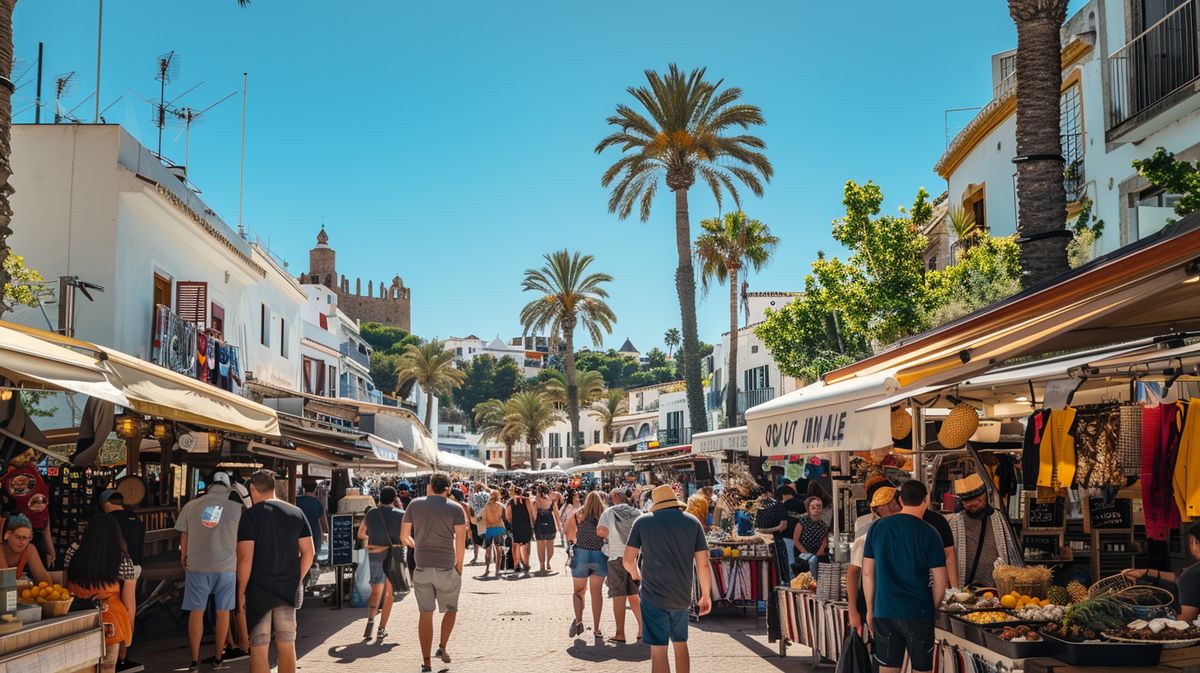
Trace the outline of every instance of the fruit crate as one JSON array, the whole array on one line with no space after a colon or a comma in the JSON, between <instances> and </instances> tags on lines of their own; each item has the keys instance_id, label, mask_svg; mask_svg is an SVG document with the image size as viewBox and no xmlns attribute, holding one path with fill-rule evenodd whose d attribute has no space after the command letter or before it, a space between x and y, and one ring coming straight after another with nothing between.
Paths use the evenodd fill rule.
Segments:
<instances>
[{"instance_id":1,"label":"fruit crate","mask_svg":"<svg viewBox=\"0 0 1200 673\"><path fill-rule=\"evenodd\" d=\"M982 628L985 641L982 646L1011 659L1022 659L1030 657L1036 657L1049 656L1051 651L1044 636L1042 640L1025 642L1014 642L1003 639L999 635L1005 626L987 627Z\"/></svg>"},{"instance_id":2,"label":"fruit crate","mask_svg":"<svg viewBox=\"0 0 1200 673\"><path fill-rule=\"evenodd\" d=\"M1158 666L1163 648L1161 643L1148 643L1144 644L1097 641L1076 642L1064 640L1044 633L1043 637L1049 645L1049 655L1073 666L1144 667Z\"/></svg>"}]
</instances>

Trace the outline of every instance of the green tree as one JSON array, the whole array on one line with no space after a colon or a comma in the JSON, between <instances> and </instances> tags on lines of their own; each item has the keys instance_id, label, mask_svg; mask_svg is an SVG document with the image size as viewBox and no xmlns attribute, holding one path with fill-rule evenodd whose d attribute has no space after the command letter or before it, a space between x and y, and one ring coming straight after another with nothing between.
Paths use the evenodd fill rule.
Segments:
<instances>
[{"instance_id":1,"label":"green tree","mask_svg":"<svg viewBox=\"0 0 1200 673\"><path fill-rule=\"evenodd\" d=\"M447 396L464 382L465 374L454 366L454 352L445 349L440 341L434 340L420 346L409 345L399 359L396 371L397 385L403 385L411 381L417 383L425 391L427 404L425 418L426 427L436 434L436 426L431 425L432 420L433 399L435 395Z\"/></svg>"},{"instance_id":2,"label":"green tree","mask_svg":"<svg viewBox=\"0 0 1200 673\"><path fill-rule=\"evenodd\" d=\"M689 411L694 433L707 430L699 353L694 276L687 194L698 176L711 191L720 207L725 192L740 206L737 182L759 197L773 174L773 166L762 151L767 146L761 138L745 132L751 127L766 124L759 107L738 102L743 92L737 87L722 88L723 80L706 81L704 67L685 73L673 62L665 75L646 69L647 84L626 90L644 109L646 114L620 103L606 123L617 128L594 148L597 153L614 146L623 154L602 176L602 186L611 187L608 209L624 220L637 205L642 222L648 221L660 181L675 195L675 237L678 262L675 281L681 312L684 356L682 362Z\"/></svg>"},{"instance_id":3,"label":"green tree","mask_svg":"<svg viewBox=\"0 0 1200 673\"><path fill-rule=\"evenodd\" d=\"M529 446L532 454L536 454L536 449L541 443L543 434L559 420L559 414L547 396L539 391L528 390L514 394L505 404L505 423L510 424L519 431Z\"/></svg>"},{"instance_id":4,"label":"green tree","mask_svg":"<svg viewBox=\"0 0 1200 673\"><path fill-rule=\"evenodd\" d=\"M607 390L603 396L592 404L588 413L595 419L602 424L604 441L609 442L614 441L613 433L614 419L619 416L628 413L628 401L625 391L617 388Z\"/></svg>"},{"instance_id":5,"label":"green tree","mask_svg":"<svg viewBox=\"0 0 1200 673\"><path fill-rule=\"evenodd\" d=\"M489 399L475 406L473 414L474 425L481 434L481 442L497 441L505 446L505 454L504 465L506 470L512 470L512 450L514 445L523 439L523 428L508 420L508 410L506 404L496 399Z\"/></svg>"},{"instance_id":6,"label":"green tree","mask_svg":"<svg viewBox=\"0 0 1200 673\"><path fill-rule=\"evenodd\" d=\"M1066 198L1061 140L1060 97L1062 82L1061 29L1066 17L1068 0L1008 0L1009 11L1017 30L1016 76L1016 152L1017 156L1018 236L1022 239L1021 256L1024 287L1031 287L1068 269L1067 249L1070 233L1065 231L1066 217Z\"/></svg>"},{"instance_id":7,"label":"green tree","mask_svg":"<svg viewBox=\"0 0 1200 673\"><path fill-rule=\"evenodd\" d=\"M401 328L372 322L365 322L360 325L360 336L377 352L384 352L396 355L402 354L408 345L420 345L420 339L416 336Z\"/></svg>"},{"instance_id":8,"label":"green tree","mask_svg":"<svg viewBox=\"0 0 1200 673\"><path fill-rule=\"evenodd\" d=\"M474 410L484 401L490 399L507 399L507 395L498 397L491 394L491 389L494 382L497 359L489 354L482 354L465 363L460 363L460 368L464 373L464 381L454 393L454 401L460 408ZM472 419L472 428L478 430L474 423L474 413Z\"/></svg>"},{"instance_id":9,"label":"green tree","mask_svg":"<svg viewBox=\"0 0 1200 673\"><path fill-rule=\"evenodd\" d=\"M3 286L1 301L0 315L18 305L37 307L40 303L38 292L43 286L44 279L39 272L26 266L23 257L10 251L8 255L3 262L7 280Z\"/></svg>"},{"instance_id":10,"label":"green tree","mask_svg":"<svg viewBox=\"0 0 1200 673\"><path fill-rule=\"evenodd\" d=\"M605 390L605 382L601 372L590 370L578 370L577 375L578 404L581 408L588 407L603 395ZM564 406L569 405L568 392L569 388L564 373L556 370L547 370L546 380L542 383L540 389L552 403Z\"/></svg>"},{"instance_id":11,"label":"green tree","mask_svg":"<svg viewBox=\"0 0 1200 673\"><path fill-rule=\"evenodd\" d=\"M577 354L576 361L577 367L580 371L587 370L600 372L604 379L606 388L615 388L624 387L631 376L639 371L639 364L636 360L620 355L613 348L606 351L590 351Z\"/></svg>"},{"instance_id":12,"label":"green tree","mask_svg":"<svg viewBox=\"0 0 1200 673\"><path fill-rule=\"evenodd\" d=\"M940 271L932 271L927 274L926 283L930 306L930 316L927 322L928 327L935 327L971 313L1020 292L1020 247L1013 236L997 237L983 235L974 238L974 245L963 252L955 265Z\"/></svg>"},{"instance_id":13,"label":"green tree","mask_svg":"<svg viewBox=\"0 0 1200 673\"><path fill-rule=\"evenodd\" d=\"M727 213L722 217L702 220L700 224L703 232L695 241L696 256L701 265L701 285L705 294L713 283L729 283L729 329L731 337L728 355L727 382L725 395L727 427L737 427L737 386L739 275L745 267L759 272L767 262L778 245L779 239L771 233L768 226L760 221L748 218L742 210Z\"/></svg>"},{"instance_id":14,"label":"green tree","mask_svg":"<svg viewBox=\"0 0 1200 673\"><path fill-rule=\"evenodd\" d=\"M1167 152L1164 147L1158 147L1152 156L1143 160L1134 160L1132 164L1139 174L1155 186L1182 197L1174 205L1174 212L1181 217L1200 211L1200 162L1194 164L1176 159L1174 153Z\"/></svg>"},{"instance_id":15,"label":"green tree","mask_svg":"<svg viewBox=\"0 0 1200 673\"><path fill-rule=\"evenodd\" d=\"M488 398L501 399L507 399L520 390L524 384L524 377L522 369L515 359L509 356L504 356L497 361L493 369L493 374L488 389Z\"/></svg>"},{"instance_id":16,"label":"green tree","mask_svg":"<svg viewBox=\"0 0 1200 673\"><path fill-rule=\"evenodd\" d=\"M608 293L604 286L613 280L610 275L603 273L589 273L588 268L594 260L593 256L564 250L544 254L544 264L540 269L526 269L522 286L523 291L537 293L538 297L526 305L521 311L520 320L525 333L548 333L554 346L561 340L565 343L564 373L567 384L567 405L571 436L568 442L572 458L577 458L579 448L579 391L576 379L576 356L574 348L574 334L577 327L584 328L597 348L602 344L604 335L611 333L617 317L607 303Z\"/></svg>"},{"instance_id":17,"label":"green tree","mask_svg":"<svg viewBox=\"0 0 1200 673\"><path fill-rule=\"evenodd\" d=\"M645 354L647 359L644 369L654 369L668 366L667 354L663 352L659 348L655 347Z\"/></svg>"},{"instance_id":18,"label":"green tree","mask_svg":"<svg viewBox=\"0 0 1200 673\"><path fill-rule=\"evenodd\" d=\"M674 350L680 345L681 341L680 333L677 328L671 327L664 334L664 343L668 348L668 355L671 356L674 354Z\"/></svg>"},{"instance_id":19,"label":"green tree","mask_svg":"<svg viewBox=\"0 0 1200 673\"><path fill-rule=\"evenodd\" d=\"M396 395L399 387L396 373L400 363L401 356L377 351L370 354L370 375L377 389L386 392L391 395Z\"/></svg>"}]
</instances>

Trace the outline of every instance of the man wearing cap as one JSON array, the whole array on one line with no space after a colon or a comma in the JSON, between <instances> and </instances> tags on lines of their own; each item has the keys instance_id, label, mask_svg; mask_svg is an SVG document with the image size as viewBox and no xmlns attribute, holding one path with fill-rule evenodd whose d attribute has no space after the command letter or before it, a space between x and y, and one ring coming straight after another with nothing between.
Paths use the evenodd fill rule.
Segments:
<instances>
[{"instance_id":1,"label":"man wearing cap","mask_svg":"<svg viewBox=\"0 0 1200 673\"><path fill-rule=\"evenodd\" d=\"M402 481L395 485L399 502L400 500L401 509L407 509L407 508L413 499L411 492L412 486L407 482Z\"/></svg>"},{"instance_id":2,"label":"man wearing cap","mask_svg":"<svg viewBox=\"0 0 1200 673\"><path fill-rule=\"evenodd\" d=\"M992 507L988 501L986 485L979 474L971 474L954 482L954 489L962 506L962 511L951 515L948 519L956 545L960 551L957 560L957 574L966 586L994 586L993 571L996 563L1019 564L1020 560L1014 545L1010 546L1004 514Z\"/></svg>"},{"instance_id":3,"label":"man wearing cap","mask_svg":"<svg viewBox=\"0 0 1200 673\"><path fill-rule=\"evenodd\" d=\"M184 504L174 528L180 532L181 562L185 570L185 590L182 607L189 612L188 633L191 652L191 671L198 670L200 647L204 629L204 615L210 595L214 598L215 620L215 666L223 663L231 613L237 606L237 536L243 508L230 499L231 480L225 472L217 472L213 477L207 493Z\"/></svg>"},{"instance_id":4,"label":"man wearing cap","mask_svg":"<svg viewBox=\"0 0 1200 673\"><path fill-rule=\"evenodd\" d=\"M641 583L639 588L644 642L652 647L652 673L670 673L667 646L673 644L677 671L690 671L690 662L687 644L689 611L692 595L694 563L696 583L702 590L697 612L703 616L711 610L709 554L703 528L695 517L684 511L685 504L679 500L670 486L661 484L652 491L650 512L636 519L627 538L622 561L631 578Z\"/></svg>"},{"instance_id":5,"label":"man wearing cap","mask_svg":"<svg viewBox=\"0 0 1200 673\"><path fill-rule=\"evenodd\" d=\"M862 590L861 577L865 539L871 526L875 521L899 512L901 507L897 498L897 491L884 477L876 476L869 479L867 483L867 498L871 512L855 520L855 537L851 547L851 559L846 574L847 596L856 597L848 602L849 623L861 636L863 633L863 621L866 611L865 594Z\"/></svg>"}]
</instances>

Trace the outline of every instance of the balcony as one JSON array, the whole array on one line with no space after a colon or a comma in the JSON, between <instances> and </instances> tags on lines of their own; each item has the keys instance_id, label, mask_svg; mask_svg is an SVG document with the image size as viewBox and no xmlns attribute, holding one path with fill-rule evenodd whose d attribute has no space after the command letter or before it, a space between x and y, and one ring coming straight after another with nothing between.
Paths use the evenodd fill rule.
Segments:
<instances>
[{"instance_id":1,"label":"balcony","mask_svg":"<svg viewBox=\"0 0 1200 673\"><path fill-rule=\"evenodd\" d=\"M339 349L342 355L347 357L369 370L370 368L370 361L369 356L359 351L354 343L349 341L341 343Z\"/></svg>"},{"instance_id":2,"label":"balcony","mask_svg":"<svg viewBox=\"0 0 1200 673\"><path fill-rule=\"evenodd\" d=\"M1107 65L1110 83L1110 96L1107 125L1110 141L1164 111L1196 91L1195 84L1200 76L1200 33L1197 22L1196 0L1188 0L1159 20L1109 57Z\"/></svg>"},{"instance_id":3,"label":"balcony","mask_svg":"<svg viewBox=\"0 0 1200 673\"><path fill-rule=\"evenodd\" d=\"M664 430L659 430L658 435L658 441L662 447L680 446L691 443L691 427L685 428L668 428Z\"/></svg>"},{"instance_id":4,"label":"balcony","mask_svg":"<svg viewBox=\"0 0 1200 673\"><path fill-rule=\"evenodd\" d=\"M750 408L768 401L775 397L775 393L774 388L763 388L752 390L738 391L738 412L739 416L744 415L746 409Z\"/></svg>"}]
</instances>

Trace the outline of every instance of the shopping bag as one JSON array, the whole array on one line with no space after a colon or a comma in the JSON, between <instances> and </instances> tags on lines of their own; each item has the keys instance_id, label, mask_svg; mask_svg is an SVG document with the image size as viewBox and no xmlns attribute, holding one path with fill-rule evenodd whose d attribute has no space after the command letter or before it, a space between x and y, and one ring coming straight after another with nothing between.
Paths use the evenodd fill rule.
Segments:
<instances>
[{"instance_id":1,"label":"shopping bag","mask_svg":"<svg viewBox=\"0 0 1200 673\"><path fill-rule=\"evenodd\" d=\"M837 663L835 673L872 673L871 659L863 640L856 630L849 628Z\"/></svg>"},{"instance_id":2,"label":"shopping bag","mask_svg":"<svg viewBox=\"0 0 1200 673\"><path fill-rule=\"evenodd\" d=\"M401 545L391 545L384 561L384 568L385 574L392 585L393 591L400 592L406 592L410 590L410 585L407 564L405 557L405 547Z\"/></svg>"}]
</instances>

